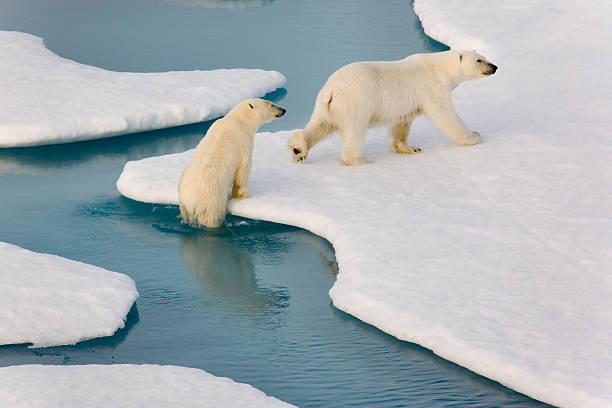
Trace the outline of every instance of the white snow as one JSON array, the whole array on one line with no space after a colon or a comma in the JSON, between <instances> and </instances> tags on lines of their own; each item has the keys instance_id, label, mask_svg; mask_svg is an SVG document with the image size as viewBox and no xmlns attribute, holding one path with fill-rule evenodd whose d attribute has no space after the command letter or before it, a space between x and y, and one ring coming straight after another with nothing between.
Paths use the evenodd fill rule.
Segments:
<instances>
[{"instance_id":1,"label":"white snow","mask_svg":"<svg viewBox=\"0 0 612 408\"><path fill-rule=\"evenodd\" d=\"M0 148L53 144L95 139L204 121L222 116L241 100L251 97L261 96L282 86L287 79L279 72L254 69L223 69L208 71L190 71L155 73L114 72L64 59L46 49L41 38L21 32L0 31L0 118Z\"/></svg>"},{"instance_id":2,"label":"white snow","mask_svg":"<svg viewBox=\"0 0 612 408\"><path fill-rule=\"evenodd\" d=\"M415 122L410 142L423 148L422 154L406 156L392 155L386 130L371 130L365 147L374 164L348 168L339 165L340 142L337 136L312 149L305 165L292 164L286 146L291 132L267 133L257 135L249 190L252 198L230 204L230 211L237 215L299 226L328 239L334 245L340 272L330 294L335 306L403 340L415 342L460 365L535 398L562 407L612 407L612 145L609 97L612 93L612 71L606 68L612 60L612 28L607 17L612 15L612 3L599 0L584 7L569 1L503 1L415 0L415 8L428 34L456 48L475 48L501 67L495 76L462 84L452 94L457 108L469 127L482 133L485 142L474 147L455 147L425 119ZM177 204L177 181L193 151L127 163L116 185L122 194L138 201Z\"/></svg>"},{"instance_id":3,"label":"white snow","mask_svg":"<svg viewBox=\"0 0 612 408\"><path fill-rule=\"evenodd\" d=\"M110 271L91 265L48 254L35 253L11 244L0 242L0 345L32 343L32 347L39 347L74 344L80 341L98 337L111 336L118 329L124 327L126 317L138 295L134 281L126 275Z\"/></svg>"},{"instance_id":4,"label":"white snow","mask_svg":"<svg viewBox=\"0 0 612 408\"><path fill-rule=\"evenodd\" d=\"M145 365L85 365L63 366L24 365L0 368L0 400L4 406L15 408L53 408L57 407L72 408L140 407L147 408L164 408L169 407L188 408L225 407L223 408L293 407L291 405L269 396L247 384L237 383L228 378L216 377L199 369L171 366Z\"/></svg>"}]
</instances>

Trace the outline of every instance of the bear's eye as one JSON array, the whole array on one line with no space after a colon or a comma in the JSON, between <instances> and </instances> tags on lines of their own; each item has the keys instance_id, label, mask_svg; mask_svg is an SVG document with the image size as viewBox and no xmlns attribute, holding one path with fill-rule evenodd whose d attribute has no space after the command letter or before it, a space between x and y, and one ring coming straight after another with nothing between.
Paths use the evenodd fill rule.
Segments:
<instances>
[{"instance_id":1,"label":"bear's eye","mask_svg":"<svg viewBox=\"0 0 612 408\"><path fill-rule=\"evenodd\" d=\"M475 62L481 63L482 61L483 60L479 59Z\"/></svg>"},{"instance_id":2,"label":"bear's eye","mask_svg":"<svg viewBox=\"0 0 612 408\"><path fill-rule=\"evenodd\" d=\"M253 105L249 103L249 107L252 109L254 109L254 106Z\"/></svg>"}]
</instances>

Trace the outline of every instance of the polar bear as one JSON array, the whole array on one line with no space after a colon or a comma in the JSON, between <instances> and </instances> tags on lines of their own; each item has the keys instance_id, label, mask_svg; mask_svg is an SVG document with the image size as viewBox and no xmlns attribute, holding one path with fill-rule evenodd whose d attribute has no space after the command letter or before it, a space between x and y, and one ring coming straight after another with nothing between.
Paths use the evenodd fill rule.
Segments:
<instances>
[{"instance_id":1,"label":"polar bear","mask_svg":"<svg viewBox=\"0 0 612 408\"><path fill-rule=\"evenodd\" d=\"M481 134L469 130L453 108L450 94L455 85L463 81L492 75L498 70L496 66L474 51L450 51L426 54L415 54L398 61L380 61L358 62L347 65L332 74L318 94L310 120L304 129L295 132L289 144L294 162L303 162L307 157L309 150L321 140L336 130L341 133L341 162L345 165L358 165L371 162L363 154L363 144L368 127L389 126L393 142L393 150L397 153L408 154L420 152L420 148L407 145L407 139L412 121L421 114L429 118L444 135L461 145L474 145L481 141Z\"/></svg>"},{"instance_id":2,"label":"polar bear","mask_svg":"<svg viewBox=\"0 0 612 408\"><path fill-rule=\"evenodd\" d=\"M195 226L218 227L223 222L226 212L229 190L233 183L231 198L243 199L248 196L248 180L250 172L255 133L262 124L283 116L286 110L268 101L260 99L248 99L235 106L225 117L214 122L196 148L193 158L182 173L178 188L180 213L184 221Z\"/></svg>"}]
</instances>

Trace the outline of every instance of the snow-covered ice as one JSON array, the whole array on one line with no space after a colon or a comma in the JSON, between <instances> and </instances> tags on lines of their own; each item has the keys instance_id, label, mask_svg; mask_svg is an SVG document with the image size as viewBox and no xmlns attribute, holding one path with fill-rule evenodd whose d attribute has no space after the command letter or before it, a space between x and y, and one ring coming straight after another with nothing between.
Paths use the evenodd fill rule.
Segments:
<instances>
[{"instance_id":1,"label":"snow-covered ice","mask_svg":"<svg viewBox=\"0 0 612 408\"><path fill-rule=\"evenodd\" d=\"M249 199L230 202L229 210L237 215L299 226L328 239L334 245L340 272L330 294L335 306L401 339L418 343L447 359L537 399L563 407L612 407L612 146L609 96L612 92L612 72L605 67L612 59L612 50L607 43L612 33L607 17L612 15L612 3L599 0L582 8L569 1L503 1L415 0L415 9L429 35L456 48L475 48L501 68L493 77L461 84L452 94L457 109L471 129L481 132L485 142L474 147L456 147L425 120L415 122L410 143L424 148L420 155L400 156L390 153L391 140L383 129L371 130L364 150L375 162L370 165L346 168L339 164L340 143L337 136L312 149L305 165L292 164L286 147L291 132L257 134ZM193 151L127 163L116 185L123 195L144 202L177 204L177 181Z\"/></svg>"},{"instance_id":2,"label":"snow-covered ice","mask_svg":"<svg viewBox=\"0 0 612 408\"><path fill-rule=\"evenodd\" d=\"M31 343L33 347L39 347L74 344L80 341L98 337L111 336L118 329L124 327L126 317L138 295L134 281L126 275L110 271L91 265L53 255L37 253L0 241L0 345Z\"/></svg>"},{"instance_id":3,"label":"snow-covered ice","mask_svg":"<svg viewBox=\"0 0 612 408\"><path fill-rule=\"evenodd\" d=\"M140 407L147 408L164 408L168 407L187 408L222 407L226 408L293 407L291 405L269 396L247 384L235 382L228 378L217 377L198 369L173 366L145 365L85 365L63 366L24 365L0 368L0 400L4 406L15 408L53 408L57 407L72 408Z\"/></svg>"},{"instance_id":4,"label":"snow-covered ice","mask_svg":"<svg viewBox=\"0 0 612 408\"><path fill-rule=\"evenodd\" d=\"M0 31L0 106L0 147L34 146L88 140L209 120L222 116L241 100L251 97L262 96L282 86L287 81L281 73L257 69L223 69L207 71L183 71L159 73L143 73L113 72L62 58L46 49L41 38L25 33L10 31Z\"/></svg>"}]
</instances>

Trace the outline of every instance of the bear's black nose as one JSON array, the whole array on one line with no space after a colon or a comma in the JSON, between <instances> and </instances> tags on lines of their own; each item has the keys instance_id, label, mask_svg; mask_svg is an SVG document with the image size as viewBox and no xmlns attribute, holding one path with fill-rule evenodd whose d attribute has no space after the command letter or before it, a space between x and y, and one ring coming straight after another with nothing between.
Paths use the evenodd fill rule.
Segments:
<instances>
[{"instance_id":1,"label":"bear's black nose","mask_svg":"<svg viewBox=\"0 0 612 408\"><path fill-rule=\"evenodd\" d=\"M491 65L491 70L493 75L497 70L498 68L496 65L492 64Z\"/></svg>"},{"instance_id":2,"label":"bear's black nose","mask_svg":"<svg viewBox=\"0 0 612 408\"><path fill-rule=\"evenodd\" d=\"M280 111L280 113L276 115L276 117L280 117L284 115L286 113L286 109L279 107L278 108Z\"/></svg>"}]
</instances>

